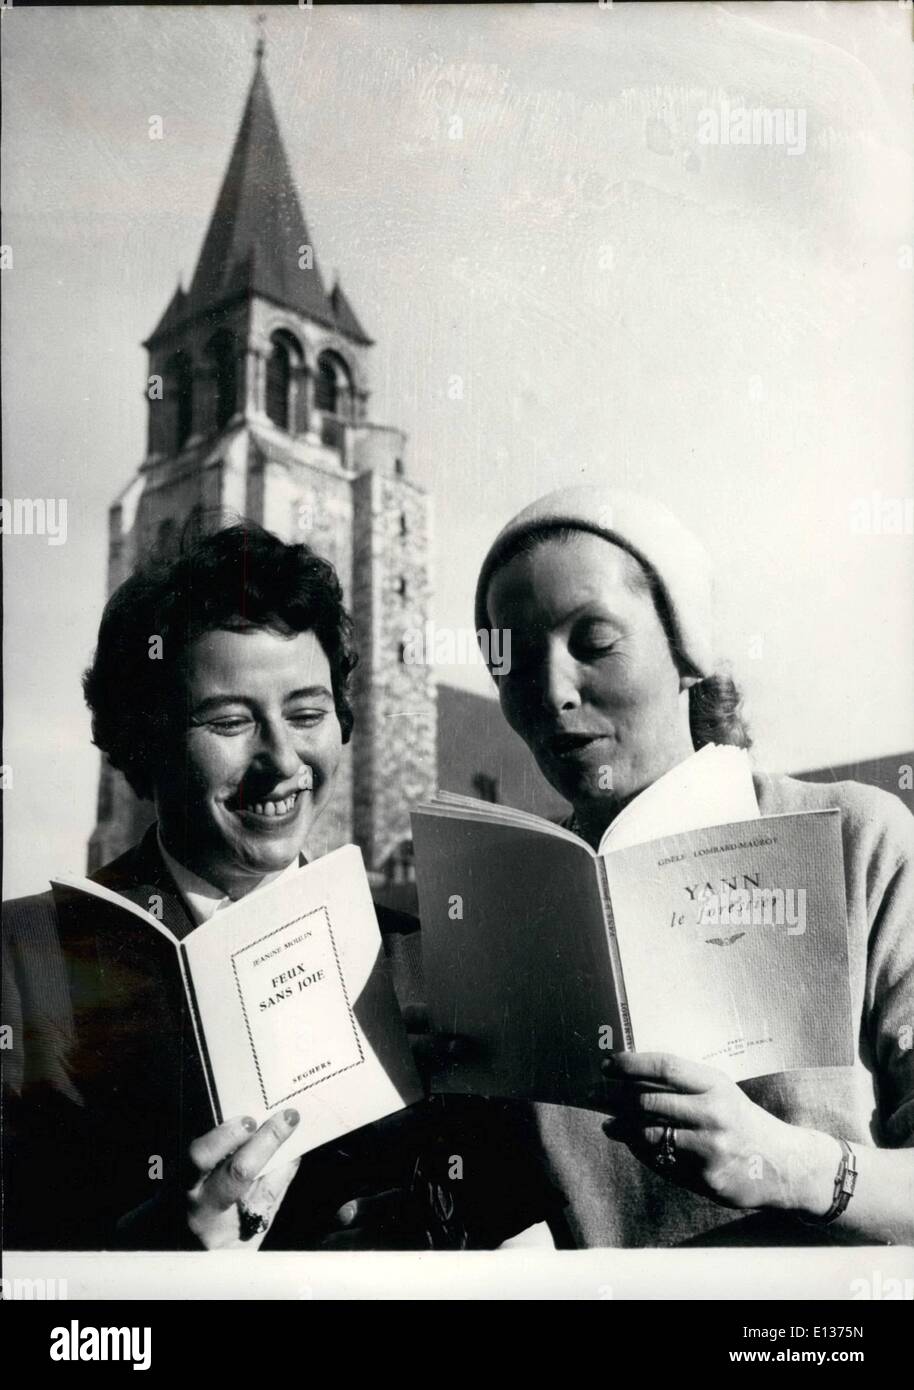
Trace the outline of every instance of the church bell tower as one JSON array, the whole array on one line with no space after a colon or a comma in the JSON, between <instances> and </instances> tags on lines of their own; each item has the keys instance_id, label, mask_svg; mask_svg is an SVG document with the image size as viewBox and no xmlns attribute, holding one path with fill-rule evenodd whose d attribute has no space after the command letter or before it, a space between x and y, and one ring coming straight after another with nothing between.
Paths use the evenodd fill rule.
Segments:
<instances>
[{"instance_id":1,"label":"church bell tower","mask_svg":"<svg viewBox=\"0 0 914 1390\"><path fill-rule=\"evenodd\" d=\"M408 473L404 432L370 421L370 339L338 281L327 290L287 161L266 79L261 39L245 111L189 289L178 287L148 340L148 451L136 475L109 510L108 593L113 592L149 548L169 549L192 514L249 518L288 541L302 541L333 562L344 588L360 659L353 678L355 729L340 766L334 798L315 828L312 855L352 840L361 846L369 870L378 881L408 861L409 807L436 786L436 699L431 669L404 661L403 633L424 628L430 614L430 502ZM154 817L150 804L137 802L122 776L105 764L101 774L96 827L89 845L89 871L125 850Z\"/></svg>"}]
</instances>

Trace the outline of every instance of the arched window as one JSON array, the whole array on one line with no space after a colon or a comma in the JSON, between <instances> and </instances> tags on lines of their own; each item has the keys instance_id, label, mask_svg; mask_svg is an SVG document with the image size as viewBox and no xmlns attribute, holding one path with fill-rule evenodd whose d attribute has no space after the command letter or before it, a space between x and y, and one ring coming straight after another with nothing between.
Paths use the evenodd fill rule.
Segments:
<instances>
[{"instance_id":1,"label":"arched window","mask_svg":"<svg viewBox=\"0 0 914 1390\"><path fill-rule=\"evenodd\" d=\"M192 432L193 420L193 370L189 355L182 350L174 354L166 366L168 387L172 398L174 411L173 418L174 423L172 444L175 452L180 450Z\"/></svg>"},{"instance_id":2,"label":"arched window","mask_svg":"<svg viewBox=\"0 0 914 1390\"><path fill-rule=\"evenodd\" d=\"M176 523L173 518L166 518L161 521L158 527L155 546L158 556L163 559L171 559L176 555L179 547L179 535Z\"/></svg>"},{"instance_id":3,"label":"arched window","mask_svg":"<svg viewBox=\"0 0 914 1390\"><path fill-rule=\"evenodd\" d=\"M274 338L267 364L266 387L266 413L273 423L286 431L289 424L289 391L291 379L291 366L289 350L284 343Z\"/></svg>"},{"instance_id":4,"label":"arched window","mask_svg":"<svg viewBox=\"0 0 914 1390\"><path fill-rule=\"evenodd\" d=\"M330 413L336 414L337 396L336 373L328 354L321 354L318 361L318 367L315 385L315 404L318 409Z\"/></svg>"},{"instance_id":5,"label":"arched window","mask_svg":"<svg viewBox=\"0 0 914 1390\"><path fill-rule=\"evenodd\" d=\"M344 361L337 354L330 351L324 351L318 357L315 387L315 404L318 409L347 421L351 421L352 407L352 385L349 371Z\"/></svg>"},{"instance_id":6,"label":"arched window","mask_svg":"<svg viewBox=\"0 0 914 1390\"><path fill-rule=\"evenodd\" d=\"M299 346L289 334L280 331L272 335L270 354L267 361L266 382L266 413L273 423L285 430L292 430L295 424L293 394L295 390L295 370L301 362L301 352Z\"/></svg>"},{"instance_id":7,"label":"arched window","mask_svg":"<svg viewBox=\"0 0 914 1390\"><path fill-rule=\"evenodd\" d=\"M227 330L220 330L208 344L207 353L210 363L213 381L215 425L219 429L223 428L237 411L237 357L234 335Z\"/></svg>"}]
</instances>

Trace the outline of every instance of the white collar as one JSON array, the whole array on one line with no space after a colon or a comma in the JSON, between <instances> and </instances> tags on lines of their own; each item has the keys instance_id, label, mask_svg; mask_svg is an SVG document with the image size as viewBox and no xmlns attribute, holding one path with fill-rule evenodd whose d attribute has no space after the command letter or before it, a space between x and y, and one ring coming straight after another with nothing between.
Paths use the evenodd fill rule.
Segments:
<instances>
[{"instance_id":1,"label":"white collar","mask_svg":"<svg viewBox=\"0 0 914 1390\"><path fill-rule=\"evenodd\" d=\"M159 848L167 868L178 888L197 927L209 921L217 912L231 905L234 900L220 889L205 880L175 859L164 846L160 832L157 832ZM283 869L266 875L252 891L256 891L297 871L299 867L299 857L297 856Z\"/></svg>"}]
</instances>

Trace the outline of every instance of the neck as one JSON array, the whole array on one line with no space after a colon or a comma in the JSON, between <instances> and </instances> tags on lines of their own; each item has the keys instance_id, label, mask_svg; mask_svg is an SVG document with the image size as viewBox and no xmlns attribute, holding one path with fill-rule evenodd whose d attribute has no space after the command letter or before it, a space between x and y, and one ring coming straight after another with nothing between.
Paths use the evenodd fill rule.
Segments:
<instances>
[{"instance_id":1,"label":"neck","mask_svg":"<svg viewBox=\"0 0 914 1390\"><path fill-rule=\"evenodd\" d=\"M268 875L263 874L253 875L247 875L232 873L226 873L217 867L213 869L207 868L205 872L194 870L201 877L223 891L233 901L239 900L260 886Z\"/></svg>"},{"instance_id":2,"label":"neck","mask_svg":"<svg viewBox=\"0 0 914 1390\"><path fill-rule=\"evenodd\" d=\"M160 823L159 832L161 844L171 857L189 871L205 882L220 890L233 901L237 901L256 889L268 875L251 871L247 872L235 866L227 867L218 863L213 864L199 860L194 856L174 847L167 832Z\"/></svg>"},{"instance_id":3,"label":"neck","mask_svg":"<svg viewBox=\"0 0 914 1390\"><path fill-rule=\"evenodd\" d=\"M592 848L597 849L606 831L626 806L662 776L696 752L690 736L651 770L651 774L640 781L635 788L623 793L607 793L605 797L583 800L573 803L574 822L577 832Z\"/></svg>"},{"instance_id":4,"label":"neck","mask_svg":"<svg viewBox=\"0 0 914 1390\"><path fill-rule=\"evenodd\" d=\"M621 797L611 800L595 802L591 801L575 803L573 807L574 829L592 848L597 849L607 829L619 814L640 792L636 791L625 797Z\"/></svg>"}]
</instances>

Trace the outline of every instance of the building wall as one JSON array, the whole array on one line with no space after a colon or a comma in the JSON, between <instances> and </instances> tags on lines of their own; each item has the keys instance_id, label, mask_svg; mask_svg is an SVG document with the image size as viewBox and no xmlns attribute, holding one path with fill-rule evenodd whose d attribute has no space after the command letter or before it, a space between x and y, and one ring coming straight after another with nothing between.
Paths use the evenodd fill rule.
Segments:
<instances>
[{"instance_id":1,"label":"building wall","mask_svg":"<svg viewBox=\"0 0 914 1390\"><path fill-rule=\"evenodd\" d=\"M914 791L911 786L914 764L914 750L896 755L844 764L808 771L793 773L798 779L821 783L826 782L852 780L878 787L894 794L914 813Z\"/></svg>"},{"instance_id":2,"label":"building wall","mask_svg":"<svg viewBox=\"0 0 914 1390\"><path fill-rule=\"evenodd\" d=\"M421 489L396 472L396 456L391 453L383 470L376 455L372 471L360 474L355 483L353 611L359 640L360 660L354 679L357 728L366 738L366 754L357 759L354 807L356 839L372 866L382 867L410 836L408 806L432 793L436 783L436 692L431 669L402 661L403 636L410 627L422 627L430 612L432 594L428 561L430 514L429 501ZM398 450L402 448L402 438L388 441Z\"/></svg>"},{"instance_id":3,"label":"building wall","mask_svg":"<svg viewBox=\"0 0 914 1390\"><path fill-rule=\"evenodd\" d=\"M554 820L566 816L571 808L542 777L524 743L508 726L496 699L442 684L438 688L438 784L443 789L485 799L479 778L494 779L498 801Z\"/></svg>"}]
</instances>

